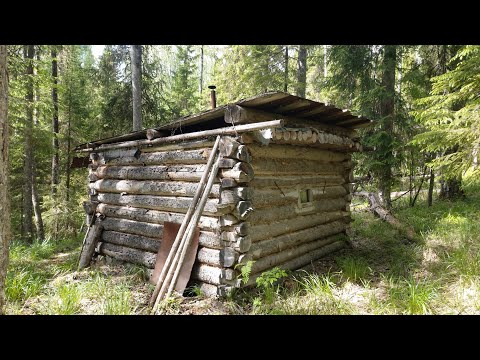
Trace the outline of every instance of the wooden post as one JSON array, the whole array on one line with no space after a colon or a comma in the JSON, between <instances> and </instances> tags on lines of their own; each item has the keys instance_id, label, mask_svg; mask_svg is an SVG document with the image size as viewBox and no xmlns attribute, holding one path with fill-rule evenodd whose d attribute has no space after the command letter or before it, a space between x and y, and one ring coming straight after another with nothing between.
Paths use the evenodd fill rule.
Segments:
<instances>
[{"instance_id":1,"label":"wooden post","mask_svg":"<svg viewBox=\"0 0 480 360\"><path fill-rule=\"evenodd\" d=\"M78 270L81 270L89 266L90 262L95 250L96 245L101 237L103 226L100 219L97 220L88 230L85 241L84 245L81 252L78 266Z\"/></svg>"}]
</instances>

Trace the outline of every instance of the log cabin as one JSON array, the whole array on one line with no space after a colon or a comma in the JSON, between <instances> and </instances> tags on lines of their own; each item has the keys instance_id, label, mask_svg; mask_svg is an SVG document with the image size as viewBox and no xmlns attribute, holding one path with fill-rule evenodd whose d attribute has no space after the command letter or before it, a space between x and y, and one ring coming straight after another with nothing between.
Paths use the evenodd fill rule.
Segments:
<instances>
[{"instance_id":1,"label":"log cabin","mask_svg":"<svg viewBox=\"0 0 480 360\"><path fill-rule=\"evenodd\" d=\"M79 145L75 149L76 153L88 155L88 183L89 201L84 203L89 228L86 242L96 244L82 248L81 267L88 265L93 255L100 255L154 269L160 246L165 222L181 224L198 187L216 136L220 136L218 172L198 222L198 246L189 284L196 284L207 296L224 296L233 288L253 284L260 274L276 266L286 269L297 269L344 246L348 238L353 171L352 153L362 150L356 129L370 125L370 120L331 105L279 92L269 92L175 120L157 127ZM252 265L249 281L246 285L239 279L239 268L250 261Z\"/></svg>"}]
</instances>

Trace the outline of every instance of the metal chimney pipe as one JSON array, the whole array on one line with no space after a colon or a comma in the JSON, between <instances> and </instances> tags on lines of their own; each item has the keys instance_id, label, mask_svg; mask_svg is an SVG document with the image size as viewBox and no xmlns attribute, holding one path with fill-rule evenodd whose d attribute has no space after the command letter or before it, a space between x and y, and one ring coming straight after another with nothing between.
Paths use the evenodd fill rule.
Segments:
<instances>
[{"instance_id":1,"label":"metal chimney pipe","mask_svg":"<svg viewBox=\"0 0 480 360\"><path fill-rule=\"evenodd\" d=\"M212 109L216 108L216 90L215 92L216 86L212 85L211 85L207 87L210 89L211 89L211 107Z\"/></svg>"}]
</instances>

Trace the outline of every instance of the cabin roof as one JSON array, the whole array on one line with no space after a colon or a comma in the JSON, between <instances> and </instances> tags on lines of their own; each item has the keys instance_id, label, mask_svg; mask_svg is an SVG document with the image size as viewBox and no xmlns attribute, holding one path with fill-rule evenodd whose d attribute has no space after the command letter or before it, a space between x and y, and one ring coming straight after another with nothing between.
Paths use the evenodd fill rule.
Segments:
<instances>
[{"instance_id":1,"label":"cabin roof","mask_svg":"<svg viewBox=\"0 0 480 360\"><path fill-rule=\"evenodd\" d=\"M256 96L243 99L233 103L248 108L252 108L276 114L304 119L316 122L320 124L337 126L349 129L355 129L367 126L371 123L371 120L362 116L353 115L349 110L337 108L333 105L307 99L282 92L274 91L276 92L267 92ZM171 130L172 134L177 130L188 126L193 127L197 127L214 128L228 125L222 121L227 105L223 105L218 107L195 114L182 117L154 128L157 130ZM80 150L92 146L134 140L145 139L147 129L118 136L98 140L78 145L74 150ZM220 119L222 125L218 125Z\"/></svg>"}]
</instances>

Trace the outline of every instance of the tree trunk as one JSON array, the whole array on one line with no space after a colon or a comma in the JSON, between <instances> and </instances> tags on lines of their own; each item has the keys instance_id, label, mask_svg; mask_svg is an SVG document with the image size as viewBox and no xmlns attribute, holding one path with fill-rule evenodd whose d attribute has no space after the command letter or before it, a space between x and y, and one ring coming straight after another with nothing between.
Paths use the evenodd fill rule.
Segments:
<instances>
[{"instance_id":1,"label":"tree trunk","mask_svg":"<svg viewBox=\"0 0 480 360\"><path fill-rule=\"evenodd\" d=\"M461 184L462 181L460 176L460 178L455 178L442 181L441 182L441 187L439 197L440 199L451 200L459 198L465 197L464 191L463 190Z\"/></svg>"},{"instance_id":2,"label":"tree trunk","mask_svg":"<svg viewBox=\"0 0 480 360\"><path fill-rule=\"evenodd\" d=\"M327 55L327 45L324 45L324 68L323 70L324 80L327 76L327 58L328 60Z\"/></svg>"},{"instance_id":3,"label":"tree trunk","mask_svg":"<svg viewBox=\"0 0 480 360\"><path fill-rule=\"evenodd\" d=\"M141 45L132 45L130 50L131 60L132 84L133 111L133 131L138 131L142 129L141 97L142 92L141 85L141 77L142 73L141 68L141 62L142 52Z\"/></svg>"},{"instance_id":4,"label":"tree trunk","mask_svg":"<svg viewBox=\"0 0 480 360\"><path fill-rule=\"evenodd\" d=\"M200 75L199 86L199 90L200 96L203 92L203 81L204 63L204 45L201 45L201 49L200 68Z\"/></svg>"},{"instance_id":5,"label":"tree trunk","mask_svg":"<svg viewBox=\"0 0 480 360\"><path fill-rule=\"evenodd\" d=\"M70 194L70 180L71 168L70 170L71 152L71 109L72 101L71 88L69 88L69 97L68 110L67 137L67 143L66 166L66 200L67 204L69 202Z\"/></svg>"},{"instance_id":6,"label":"tree trunk","mask_svg":"<svg viewBox=\"0 0 480 360\"><path fill-rule=\"evenodd\" d=\"M44 228L40 205L40 198L38 193L37 180L37 164L35 156L35 148L33 152L32 163L32 202L34 211L36 231L37 239L43 242L44 238ZM35 81L35 93L34 97L35 101L33 113L33 117L34 129L38 127L39 123L38 116L38 106L40 99L40 92L39 85L38 81ZM41 52L37 51L36 57L39 65L40 63L40 53ZM36 79L37 73L37 69L38 68L34 67L34 75Z\"/></svg>"},{"instance_id":7,"label":"tree trunk","mask_svg":"<svg viewBox=\"0 0 480 360\"><path fill-rule=\"evenodd\" d=\"M461 184L462 180L461 176L449 179L441 181L441 187L439 197L441 199L451 200L462 197L465 197ZM439 50L439 68L440 74L445 74L447 71L447 64L448 60L447 57L448 45L442 45ZM456 147L448 149L445 153L445 155L453 154L459 149Z\"/></svg>"},{"instance_id":8,"label":"tree trunk","mask_svg":"<svg viewBox=\"0 0 480 360\"><path fill-rule=\"evenodd\" d=\"M0 314L4 314L5 296L5 292L4 288L8 263L10 235L10 212L8 192L9 188L8 160L9 158L9 133L7 117L8 103L8 88L7 65L7 45L0 45Z\"/></svg>"},{"instance_id":9,"label":"tree trunk","mask_svg":"<svg viewBox=\"0 0 480 360\"><path fill-rule=\"evenodd\" d=\"M435 176L433 167L430 171L430 176L428 193L428 197L427 202L428 202L428 206L431 207L433 203L433 198L434 182Z\"/></svg>"},{"instance_id":10,"label":"tree trunk","mask_svg":"<svg viewBox=\"0 0 480 360\"><path fill-rule=\"evenodd\" d=\"M285 66L284 77L284 92L288 92L288 71L289 61L288 46L286 46L285 49L284 66Z\"/></svg>"},{"instance_id":11,"label":"tree trunk","mask_svg":"<svg viewBox=\"0 0 480 360\"><path fill-rule=\"evenodd\" d=\"M57 56L57 52L55 48L51 50L52 64L52 76L53 80L52 91L53 115L52 120L53 142L52 170L51 187L51 193L55 196L59 182L59 144L58 135L59 131L58 108L58 73Z\"/></svg>"},{"instance_id":12,"label":"tree trunk","mask_svg":"<svg viewBox=\"0 0 480 360\"><path fill-rule=\"evenodd\" d=\"M306 84L307 62L307 50L305 45L300 45L299 47L298 60L297 83L297 88L296 95L301 97L305 97L306 93Z\"/></svg>"},{"instance_id":13,"label":"tree trunk","mask_svg":"<svg viewBox=\"0 0 480 360\"><path fill-rule=\"evenodd\" d=\"M384 89L384 94L381 103L381 115L383 119L382 129L385 133L386 137L379 150L384 155L382 161L383 164L380 176L380 182L379 186L382 193L384 206L389 210L391 207L391 189L393 180L392 175L393 151L392 152L393 138L394 110L395 90L396 49L396 45L385 45L384 50L383 66L382 85Z\"/></svg>"},{"instance_id":14,"label":"tree trunk","mask_svg":"<svg viewBox=\"0 0 480 360\"><path fill-rule=\"evenodd\" d=\"M39 195L38 193L36 175L36 163L35 158L33 158L32 167L32 202L34 210L35 220L36 231L37 239L40 241L44 241L45 238L44 233L44 226L41 212Z\"/></svg>"},{"instance_id":15,"label":"tree trunk","mask_svg":"<svg viewBox=\"0 0 480 360\"><path fill-rule=\"evenodd\" d=\"M32 236L33 230L33 225L32 218L33 214L32 193L32 179L33 151L33 138L32 134L33 126L34 85L33 73L34 45L26 45L24 48L24 56L27 63L26 70L27 81L26 96L26 114L24 134L24 149L25 153L24 172L23 204L24 214L22 221L23 237L24 241L31 243L33 240Z\"/></svg>"}]
</instances>

